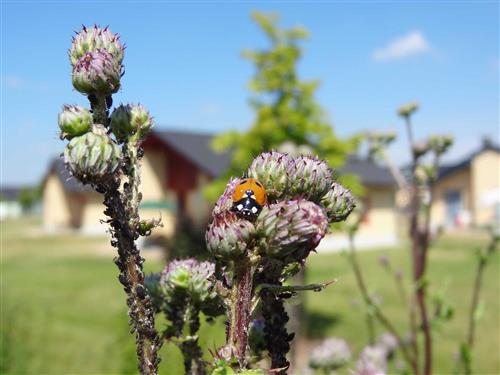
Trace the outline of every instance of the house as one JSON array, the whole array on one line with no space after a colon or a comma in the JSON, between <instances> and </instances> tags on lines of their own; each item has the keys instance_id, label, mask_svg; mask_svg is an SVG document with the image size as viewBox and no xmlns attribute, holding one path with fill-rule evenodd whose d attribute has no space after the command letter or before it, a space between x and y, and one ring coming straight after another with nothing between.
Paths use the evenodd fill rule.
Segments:
<instances>
[{"instance_id":1,"label":"house","mask_svg":"<svg viewBox=\"0 0 500 375\"><path fill-rule=\"evenodd\" d=\"M196 225L205 225L211 207L202 197L202 187L225 171L229 163L228 154L215 154L210 147L212 135L164 131L154 131L143 144L144 154L142 161L142 179L141 190L143 197L140 207L141 217L145 219L161 217L163 226L154 232L169 237L173 232L178 214L186 216ZM70 176L62 160L58 158L52 162L44 182L43 191L43 223L46 231L55 231L74 229L87 233L103 233L106 227L100 221L104 219L102 201L102 196Z\"/></svg>"},{"instance_id":2,"label":"house","mask_svg":"<svg viewBox=\"0 0 500 375\"><path fill-rule=\"evenodd\" d=\"M230 162L229 154L215 154L210 147L212 135L166 131L154 131L143 144L145 153L142 163L142 180L141 189L143 196L140 208L141 216L147 218L161 216L164 227L155 232L168 237L172 234L179 213L189 218L193 224L202 227L206 225L211 208L210 204L203 198L202 189L208 182L224 173ZM101 196L69 176L61 159L53 161L44 182L43 197L43 222L46 230L76 229L86 233L103 233L105 226L99 222L104 219ZM370 245L379 244L389 245L396 242L397 225L395 201L396 184L388 170L367 160L351 156L340 172L356 174L367 188L367 194L365 201L368 210L358 236L361 245L365 243ZM335 234L333 243L330 239L323 241L330 247L344 246L348 239Z\"/></svg>"},{"instance_id":3,"label":"house","mask_svg":"<svg viewBox=\"0 0 500 375\"><path fill-rule=\"evenodd\" d=\"M500 221L500 147L492 143L489 139L485 139L479 149L458 162L440 168L438 178L432 188L434 202L432 208L431 219L433 228L449 228L476 227Z\"/></svg>"},{"instance_id":4,"label":"house","mask_svg":"<svg viewBox=\"0 0 500 375\"><path fill-rule=\"evenodd\" d=\"M15 218L19 217L23 214L23 210L19 199L23 188L19 187L7 186L3 186L0 190L0 220Z\"/></svg>"},{"instance_id":5,"label":"house","mask_svg":"<svg viewBox=\"0 0 500 375\"><path fill-rule=\"evenodd\" d=\"M381 246L390 246L398 244L398 234L401 230L398 224L398 210L396 202L397 184L394 178L388 169L368 159L352 155L347 158L345 164L340 171L341 174L352 174L358 176L365 189L365 195L363 198L363 202L365 213L358 231L354 239L355 244L357 248L363 248ZM349 247L349 238L345 233L337 232L325 237L318 247L318 251L331 251Z\"/></svg>"}]
</instances>

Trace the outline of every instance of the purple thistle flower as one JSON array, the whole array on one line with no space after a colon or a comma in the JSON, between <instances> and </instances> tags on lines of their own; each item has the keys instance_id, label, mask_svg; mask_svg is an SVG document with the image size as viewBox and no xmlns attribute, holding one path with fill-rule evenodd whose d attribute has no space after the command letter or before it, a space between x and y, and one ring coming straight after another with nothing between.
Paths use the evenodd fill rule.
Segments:
<instances>
[{"instance_id":1,"label":"purple thistle flower","mask_svg":"<svg viewBox=\"0 0 500 375\"><path fill-rule=\"evenodd\" d=\"M334 370L347 364L351 358L351 352L345 340L338 338L330 338L323 341L320 346L316 347L311 353L309 361L309 366L315 369Z\"/></svg>"},{"instance_id":2,"label":"purple thistle flower","mask_svg":"<svg viewBox=\"0 0 500 375\"><path fill-rule=\"evenodd\" d=\"M213 221L209 225L206 232L206 241L208 250L216 257L226 260L235 259L245 254L249 243L255 232L255 228L253 224L245 219L241 219L234 213L230 211L225 211L214 216Z\"/></svg>"},{"instance_id":3,"label":"purple thistle flower","mask_svg":"<svg viewBox=\"0 0 500 375\"><path fill-rule=\"evenodd\" d=\"M227 184L224 192L219 198L216 203L211 214L215 216L223 212L231 210L233 204L232 197L236 186L240 183L241 179L237 178L231 178Z\"/></svg>"},{"instance_id":4,"label":"purple thistle flower","mask_svg":"<svg viewBox=\"0 0 500 375\"><path fill-rule=\"evenodd\" d=\"M387 370L386 352L385 349L379 346L368 346L363 349L360 355L356 364L356 368L355 375L385 375Z\"/></svg>"},{"instance_id":5,"label":"purple thistle flower","mask_svg":"<svg viewBox=\"0 0 500 375\"><path fill-rule=\"evenodd\" d=\"M278 199L282 197L286 194L288 187L288 176L287 169L290 163L293 159L286 154L280 152L272 151L270 152L266 152L261 154L254 159L248 170L248 176L259 180L264 186L270 200Z\"/></svg>"},{"instance_id":6,"label":"purple thistle flower","mask_svg":"<svg viewBox=\"0 0 500 375\"><path fill-rule=\"evenodd\" d=\"M295 197L300 196L318 203L321 199L329 190L333 182L332 171L325 162L315 157L309 156L299 156L288 163L287 170L288 178L289 182L288 187L288 193L290 197Z\"/></svg>"},{"instance_id":7,"label":"purple thistle flower","mask_svg":"<svg viewBox=\"0 0 500 375\"><path fill-rule=\"evenodd\" d=\"M334 182L331 186L327 193L321 198L321 203L325 208L328 218L330 222L337 222L345 220L352 211L356 206L356 203L351 191L343 187L341 184Z\"/></svg>"},{"instance_id":8,"label":"purple thistle flower","mask_svg":"<svg viewBox=\"0 0 500 375\"><path fill-rule=\"evenodd\" d=\"M90 28L82 27L82 30L75 35L72 40L72 44L69 51L69 55L72 66L73 65L88 52L94 52L100 49L104 49L111 54L118 64L122 64L125 46L121 43L119 35L113 33L107 28L100 28L96 25Z\"/></svg>"},{"instance_id":9,"label":"purple thistle flower","mask_svg":"<svg viewBox=\"0 0 500 375\"><path fill-rule=\"evenodd\" d=\"M122 74L122 66L115 60L111 54L104 49L100 49L93 52L88 52L76 62L73 68L72 82L75 89L83 94L90 95L107 96L117 92L120 87L120 81Z\"/></svg>"},{"instance_id":10,"label":"purple thistle flower","mask_svg":"<svg viewBox=\"0 0 500 375\"><path fill-rule=\"evenodd\" d=\"M306 258L310 251L314 250L325 235L328 227L328 221L325 213L322 208L312 202L300 199L296 200L282 201L268 206L264 208L258 217L255 224L258 240L257 240L260 251L272 257L283 259L291 257L290 261L299 261Z\"/></svg>"}]
</instances>

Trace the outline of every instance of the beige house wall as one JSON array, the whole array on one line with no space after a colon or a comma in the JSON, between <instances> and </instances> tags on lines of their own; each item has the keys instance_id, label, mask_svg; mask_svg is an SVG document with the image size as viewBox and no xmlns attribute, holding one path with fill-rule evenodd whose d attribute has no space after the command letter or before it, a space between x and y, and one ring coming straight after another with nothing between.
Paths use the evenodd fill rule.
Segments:
<instances>
[{"instance_id":1,"label":"beige house wall","mask_svg":"<svg viewBox=\"0 0 500 375\"><path fill-rule=\"evenodd\" d=\"M356 248L371 248L379 246L392 246L397 245L399 236L398 227L398 213L396 205L396 190L391 188L367 187L368 194L365 199L368 203L368 212L357 233L354 239ZM325 237L318 246L318 252L330 252L348 248L349 244L349 237L343 232L336 232Z\"/></svg>"},{"instance_id":2,"label":"beige house wall","mask_svg":"<svg viewBox=\"0 0 500 375\"><path fill-rule=\"evenodd\" d=\"M500 198L500 153L490 150L486 150L475 157L471 164L471 193L473 198L471 208L472 218L474 225L484 225L492 222L496 219L496 209L497 211Z\"/></svg>"},{"instance_id":3,"label":"beige house wall","mask_svg":"<svg viewBox=\"0 0 500 375\"><path fill-rule=\"evenodd\" d=\"M47 177L43 191L43 225L46 230L54 230L63 227L67 227L71 221L71 214L67 197L62 184L58 177L51 173Z\"/></svg>"},{"instance_id":4,"label":"beige house wall","mask_svg":"<svg viewBox=\"0 0 500 375\"><path fill-rule=\"evenodd\" d=\"M447 223L447 208L445 198L445 194L450 191L456 191L460 192L462 203L462 208L466 210L470 210L471 204L471 189L470 168L465 168L452 174L435 184L433 188L433 204L431 210L431 224L434 228L445 226Z\"/></svg>"},{"instance_id":5,"label":"beige house wall","mask_svg":"<svg viewBox=\"0 0 500 375\"><path fill-rule=\"evenodd\" d=\"M365 219L360 227L358 234L361 236L366 235L370 236L387 235L395 235L397 232L397 214L395 190L391 188L367 188L368 193L367 197L369 209Z\"/></svg>"},{"instance_id":6,"label":"beige house wall","mask_svg":"<svg viewBox=\"0 0 500 375\"><path fill-rule=\"evenodd\" d=\"M199 173L197 180L197 186L195 190L190 191L187 197L186 210L189 216L193 221L194 224L198 226L202 226L206 224L212 208L212 206L205 198L203 194L203 189L211 180L207 174L203 173Z\"/></svg>"}]
</instances>

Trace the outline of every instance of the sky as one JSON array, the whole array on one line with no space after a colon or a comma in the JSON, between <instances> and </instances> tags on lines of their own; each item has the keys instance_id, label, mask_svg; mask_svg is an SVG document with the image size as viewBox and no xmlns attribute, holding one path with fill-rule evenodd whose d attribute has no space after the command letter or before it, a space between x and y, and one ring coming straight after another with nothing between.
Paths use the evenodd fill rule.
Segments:
<instances>
[{"instance_id":1,"label":"sky","mask_svg":"<svg viewBox=\"0 0 500 375\"><path fill-rule=\"evenodd\" d=\"M251 95L247 85L254 71L252 64L241 57L243 49L266 48L267 41L250 17L252 11L276 12L281 15L281 26L301 25L310 32L310 39L303 44L304 52L298 71L303 79L319 79L322 83L315 97L328 115L338 136L345 137L367 129L395 130L401 138L390 152L399 164L408 160L403 123L394 112L399 105L415 100L421 102L421 109L414 117L416 137L421 139L430 133L453 133L457 141L446 160L452 162L479 148L483 137L488 136L499 142L499 3L495 1L354 1L276 1L272 2L230 1L16 1L0 0L1 6L1 158L0 185L18 185L39 183L47 171L51 159L59 155L65 146L58 138L57 115L64 103L88 106L87 99L72 88L70 64L67 55L73 33L83 25L101 24L120 34L127 47L124 63L126 71L120 92L114 96L115 105L121 102L140 102L150 109L159 129L216 133L231 129L243 130L250 127L255 116L248 104Z\"/></svg>"}]
</instances>

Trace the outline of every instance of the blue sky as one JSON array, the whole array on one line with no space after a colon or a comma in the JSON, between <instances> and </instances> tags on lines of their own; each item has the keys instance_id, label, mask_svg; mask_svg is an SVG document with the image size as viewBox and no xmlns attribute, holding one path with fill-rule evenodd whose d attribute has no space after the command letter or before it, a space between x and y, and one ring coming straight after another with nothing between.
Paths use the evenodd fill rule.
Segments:
<instances>
[{"instance_id":1,"label":"blue sky","mask_svg":"<svg viewBox=\"0 0 500 375\"><path fill-rule=\"evenodd\" d=\"M353 2L336 1L300 2L184 2L136 1L122 2L8 1L2 0L1 69L1 154L1 185L35 183L40 181L47 169L50 159L58 155L64 146L57 138L57 115L63 103L87 105L86 99L72 89L67 55L72 33L83 24L109 25L127 44L122 90L115 96L115 102L141 102L149 108L160 128L213 132L229 129L244 129L252 123L253 114L248 105L247 83L253 71L251 64L240 57L243 48L263 48L267 42L250 17L252 10L275 11L281 14L283 26L302 25L310 31L311 37L304 45L304 57L299 67L303 78L318 78L323 82L316 96L330 117L337 133L346 136L367 128L396 130L403 136L403 125L394 113L397 106L411 100L421 101L422 109L415 117L417 136L424 136L430 132L454 133L457 141L448 159L456 159L477 148L483 135L489 135L498 141L499 133L499 8L497 1ZM405 161L405 137L391 151L398 161Z\"/></svg>"}]
</instances>

